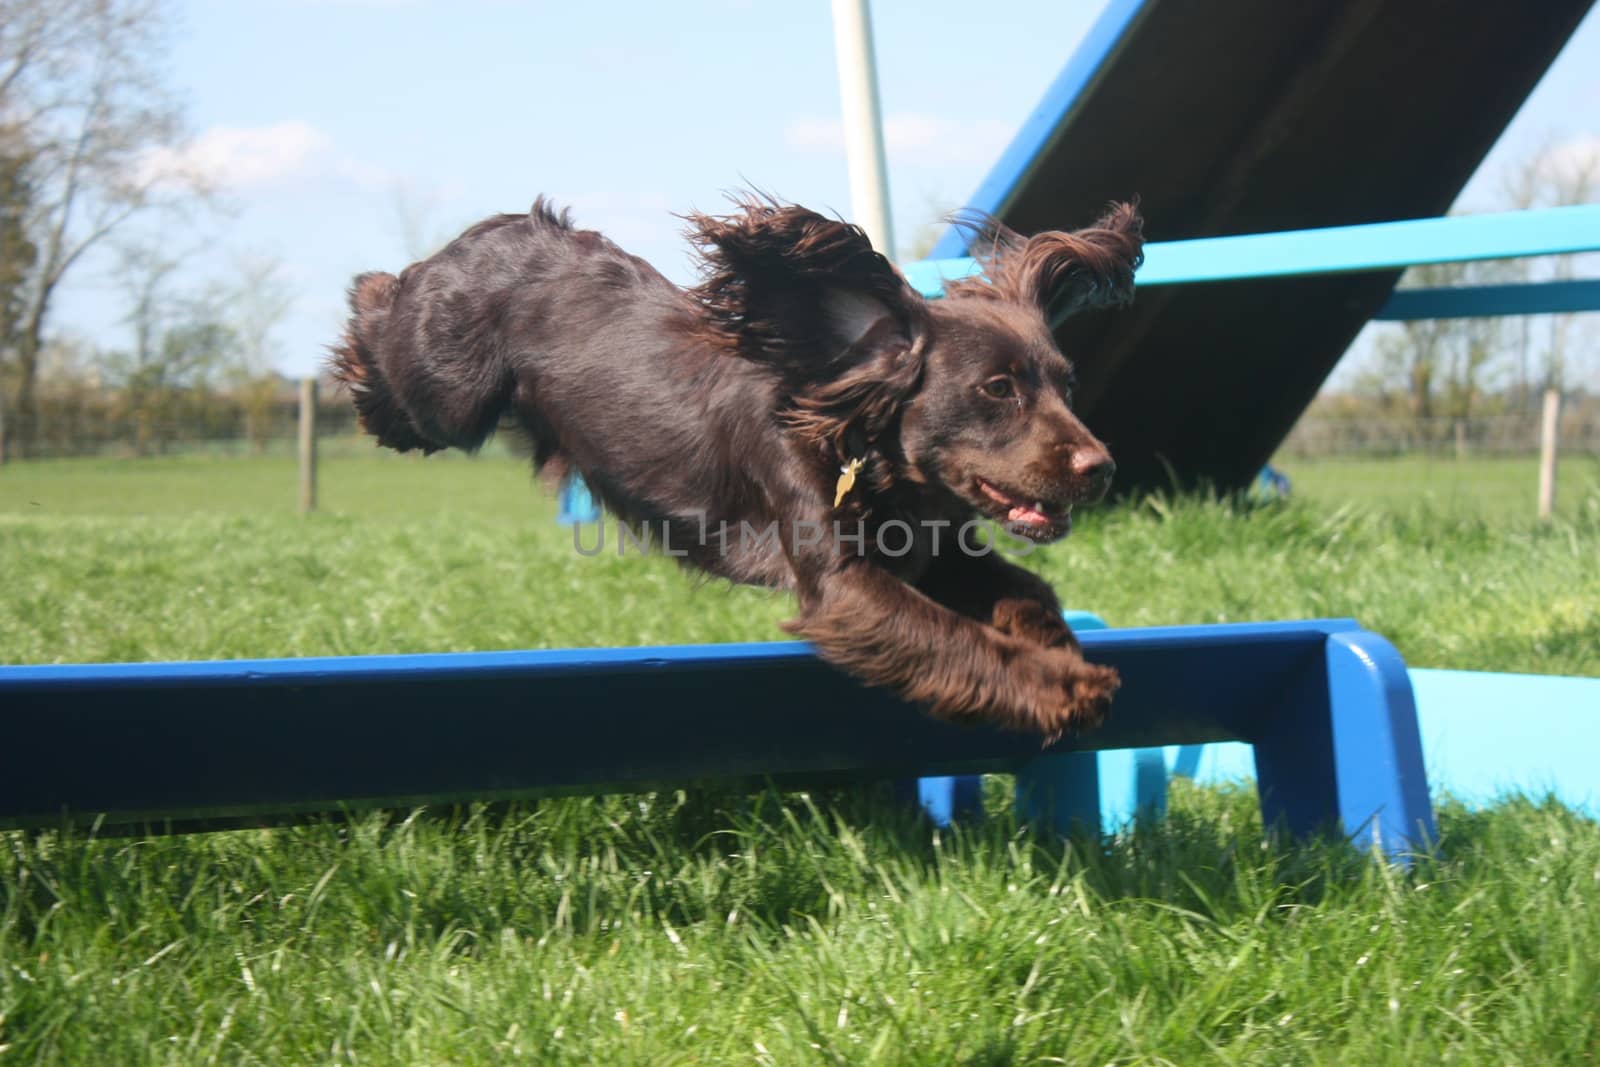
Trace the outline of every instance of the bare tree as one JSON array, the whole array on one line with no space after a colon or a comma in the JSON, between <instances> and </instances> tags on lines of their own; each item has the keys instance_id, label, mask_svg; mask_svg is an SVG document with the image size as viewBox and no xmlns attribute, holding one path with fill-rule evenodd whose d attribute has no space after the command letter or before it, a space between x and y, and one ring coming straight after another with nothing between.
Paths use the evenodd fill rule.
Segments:
<instances>
[{"instance_id":1,"label":"bare tree","mask_svg":"<svg viewBox=\"0 0 1600 1067\"><path fill-rule=\"evenodd\" d=\"M281 261L273 257L256 255L244 258L238 262L239 278L226 292L227 317L238 347L230 361L229 376L245 416L245 433L253 451L262 452L270 432L269 419L279 392L280 380L272 369L279 352L274 334L293 305L293 292L283 274Z\"/></svg>"},{"instance_id":2,"label":"bare tree","mask_svg":"<svg viewBox=\"0 0 1600 1067\"><path fill-rule=\"evenodd\" d=\"M131 327L133 344L128 354L130 373L140 372L155 361L160 340L175 313L174 301L169 288L183 258L152 244L125 244L118 251L117 276L128 297L130 307L124 321Z\"/></svg>"},{"instance_id":3,"label":"bare tree","mask_svg":"<svg viewBox=\"0 0 1600 1067\"><path fill-rule=\"evenodd\" d=\"M279 352L274 334L293 306L294 292L284 275L282 260L270 255L252 254L239 257L235 263L238 278L224 288L228 308L227 316L240 342L235 361L237 372L253 376L269 372Z\"/></svg>"},{"instance_id":4,"label":"bare tree","mask_svg":"<svg viewBox=\"0 0 1600 1067\"><path fill-rule=\"evenodd\" d=\"M1433 417L1436 400L1436 379L1444 345L1439 323L1432 321L1406 322L1400 330L1380 335L1375 346L1372 364L1355 383L1359 391L1376 399L1385 407L1402 406L1405 412L1420 425Z\"/></svg>"},{"instance_id":5,"label":"bare tree","mask_svg":"<svg viewBox=\"0 0 1600 1067\"><path fill-rule=\"evenodd\" d=\"M175 284L184 255L153 244L128 243L119 250L118 276L128 297L127 323L132 343L128 349L103 353L102 365L109 383L122 391L137 426L136 446L141 453L163 446L178 433L177 417L180 400L204 394L211 381L224 375L241 348L237 333L227 320L228 300L225 288L214 284L198 290L180 291Z\"/></svg>"},{"instance_id":6,"label":"bare tree","mask_svg":"<svg viewBox=\"0 0 1600 1067\"><path fill-rule=\"evenodd\" d=\"M26 455L37 433L35 388L49 311L60 284L88 253L135 216L192 200L194 183L154 164L159 150L176 146L181 130L179 107L160 79L160 61L165 53L167 16L161 0L0 0L0 119L28 145L26 172L30 197L24 225L36 252L20 286L16 329L3 359L12 365L13 397L11 416L0 435L0 462L8 440Z\"/></svg>"},{"instance_id":7,"label":"bare tree","mask_svg":"<svg viewBox=\"0 0 1600 1067\"><path fill-rule=\"evenodd\" d=\"M37 250L27 230L27 217L32 198L32 189L26 174L28 156L26 144L14 128L0 128L0 459L4 454L7 371L4 355L15 348L21 321L24 285L37 257Z\"/></svg>"},{"instance_id":8,"label":"bare tree","mask_svg":"<svg viewBox=\"0 0 1600 1067\"><path fill-rule=\"evenodd\" d=\"M1480 408L1501 347L1504 325L1498 318L1408 320L1401 330L1383 335L1376 344L1374 362L1357 383L1357 389L1387 405L1402 397L1405 411L1413 420L1416 433L1425 439L1436 429L1439 416L1468 419ZM1508 268L1500 263L1436 263L1409 269L1401 280L1403 288L1438 288L1485 284L1506 280Z\"/></svg>"}]
</instances>

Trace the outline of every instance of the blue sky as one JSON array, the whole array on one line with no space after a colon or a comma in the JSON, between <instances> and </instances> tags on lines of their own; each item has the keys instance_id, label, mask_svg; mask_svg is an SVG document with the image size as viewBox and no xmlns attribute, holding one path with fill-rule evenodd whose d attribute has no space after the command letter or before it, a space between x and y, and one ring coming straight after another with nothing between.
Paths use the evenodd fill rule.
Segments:
<instances>
[{"instance_id":1,"label":"blue sky","mask_svg":"<svg viewBox=\"0 0 1600 1067\"><path fill-rule=\"evenodd\" d=\"M498 211L523 211L541 191L574 208L580 223L600 229L680 282L692 276L673 211L717 208L722 190L748 183L814 207L850 214L829 4L816 0L682 0L614 5L467 0L190 0L182 5L169 74L188 105L194 139L183 160L224 186L232 213L193 220L161 236L174 247L198 249L190 273L197 281L251 255L281 258L295 301L276 338L279 367L294 374L312 370L339 327L345 283L357 271L403 267L410 243L446 238L473 220ZM1098 14L1100 2L880 0L873 12L897 237L907 245L922 224L967 197ZM1495 207L1503 168L1549 142L1580 151L1600 150L1600 14L1591 14L1463 197L1464 206ZM74 279L56 308L55 324L103 345L124 344L123 300L104 255Z\"/></svg>"}]
</instances>

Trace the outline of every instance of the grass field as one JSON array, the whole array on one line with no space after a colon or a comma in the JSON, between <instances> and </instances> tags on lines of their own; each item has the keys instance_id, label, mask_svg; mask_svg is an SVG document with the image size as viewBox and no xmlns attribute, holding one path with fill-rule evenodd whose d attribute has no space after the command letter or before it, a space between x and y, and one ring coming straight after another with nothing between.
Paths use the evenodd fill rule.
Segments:
<instances>
[{"instance_id":1,"label":"grass field","mask_svg":"<svg viewBox=\"0 0 1600 1067\"><path fill-rule=\"evenodd\" d=\"M1490 457L1459 460L1449 456L1418 455L1379 459L1334 459L1298 460L1280 457L1273 462L1291 475L1294 492L1320 503L1336 505L1347 501L1390 512L1422 511L1434 515L1476 517L1505 522L1525 521L1537 513L1538 461L1533 457ZM1562 456L1558 464L1556 515L1572 519L1600 494L1600 455L1573 453Z\"/></svg>"},{"instance_id":2,"label":"grass field","mask_svg":"<svg viewBox=\"0 0 1600 1067\"><path fill-rule=\"evenodd\" d=\"M1248 790L1179 789L1166 825L1068 848L1013 825L994 782L990 817L978 828L939 835L864 795L747 798L673 794L566 800L513 811L355 817L314 826L166 839L0 833L0 1064L840 1063L1239 1062L1285 1063L1595 1062L1600 1041L1600 827L1552 804L1513 799L1484 812L1443 804L1439 849L1404 876L1328 842L1265 846ZM772 639L791 606L783 597L691 581L663 559L579 557L522 465L510 459L373 458L326 463L322 514L295 516L293 463L282 460L53 461L0 468L0 662L201 658ZM1123 625L1352 614L1392 639L1414 665L1600 675L1600 491L1567 491L1559 521L1541 528L1518 506L1429 495L1438 473L1403 464L1293 466L1297 499L1265 508L1160 499L1090 517L1068 542L1033 557L1070 602ZM1522 474L1487 463L1471 481L1521 485Z\"/></svg>"}]
</instances>

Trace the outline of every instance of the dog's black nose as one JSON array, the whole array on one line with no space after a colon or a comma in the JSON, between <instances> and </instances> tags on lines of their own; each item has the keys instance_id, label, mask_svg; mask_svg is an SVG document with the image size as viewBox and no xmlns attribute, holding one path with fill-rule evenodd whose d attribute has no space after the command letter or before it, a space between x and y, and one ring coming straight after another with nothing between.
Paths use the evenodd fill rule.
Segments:
<instances>
[{"instance_id":1,"label":"dog's black nose","mask_svg":"<svg viewBox=\"0 0 1600 1067\"><path fill-rule=\"evenodd\" d=\"M1084 480L1087 486L1087 496L1091 501L1100 499L1109 487L1115 472L1115 463L1107 452L1102 449L1089 449L1078 452L1073 458L1072 467L1075 473Z\"/></svg>"}]
</instances>

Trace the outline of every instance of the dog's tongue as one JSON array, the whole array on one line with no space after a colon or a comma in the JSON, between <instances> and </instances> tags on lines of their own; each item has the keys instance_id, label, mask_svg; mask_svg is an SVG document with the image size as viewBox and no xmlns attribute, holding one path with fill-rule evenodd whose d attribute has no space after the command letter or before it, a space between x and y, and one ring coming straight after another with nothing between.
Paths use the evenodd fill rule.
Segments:
<instances>
[{"instance_id":1,"label":"dog's tongue","mask_svg":"<svg viewBox=\"0 0 1600 1067\"><path fill-rule=\"evenodd\" d=\"M1032 507L1028 506L1013 506L1009 511L1007 517L1009 522L1013 523L1036 526L1050 525L1051 521L1048 516Z\"/></svg>"}]
</instances>

